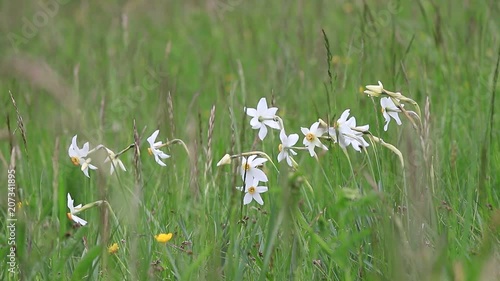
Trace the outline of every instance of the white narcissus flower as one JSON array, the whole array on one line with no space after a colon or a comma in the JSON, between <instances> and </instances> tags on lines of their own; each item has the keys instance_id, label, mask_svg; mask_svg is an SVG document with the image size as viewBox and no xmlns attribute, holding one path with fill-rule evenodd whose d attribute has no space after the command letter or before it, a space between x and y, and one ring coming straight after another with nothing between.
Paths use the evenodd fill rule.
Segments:
<instances>
[{"instance_id":1,"label":"white narcissus flower","mask_svg":"<svg viewBox=\"0 0 500 281\"><path fill-rule=\"evenodd\" d=\"M337 120L336 125L338 133L338 141L340 146L344 149L350 145L357 151L361 151L361 148L369 146L369 144L364 140L362 132L369 130L369 125L360 126L356 126L356 120L354 116L353 116L348 119L350 113L350 109L346 109L341 115L341 117Z\"/></svg>"},{"instance_id":2,"label":"white narcissus flower","mask_svg":"<svg viewBox=\"0 0 500 281\"><path fill-rule=\"evenodd\" d=\"M287 136L284 129L282 129L280 133L280 137L281 143L279 146L278 162L281 162L285 158L287 162L290 167L293 167L292 158L292 156L298 155L297 154L292 148L298 141L299 137L298 134L291 134Z\"/></svg>"},{"instance_id":3,"label":"white narcissus flower","mask_svg":"<svg viewBox=\"0 0 500 281\"><path fill-rule=\"evenodd\" d=\"M370 96L380 97L379 96L383 93L384 87L383 89L383 84L379 81L378 80L378 85L368 85L366 86L367 90L364 91L364 93Z\"/></svg>"},{"instance_id":4,"label":"white narcissus flower","mask_svg":"<svg viewBox=\"0 0 500 281\"><path fill-rule=\"evenodd\" d=\"M90 165L91 158L85 158L88 156L89 150L89 144L87 141L83 146L81 150L77 145L77 135L76 135L72 138L72 142L70 145L68 149L68 154L71 159L72 163L77 166L81 165L81 169L86 176L89 177L88 170L88 168L95 170L98 168L91 164Z\"/></svg>"},{"instance_id":5,"label":"white narcissus flower","mask_svg":"<svg viewBox=\"0 0 500 281\"><path fill-rule=\"evenodd\" d=\"M303 142L303 143L307 148L308 149L311 156L313 158L316 154L314 150L315 147L319 147L325 150L329 150L328 149L325 145L320 142L319 137L323 135L325 133L325 129L319 127L320 123L321 122L316 122L311 125L310 129L309 129L302 127L301 128L302 133L305 135Z\"/></svg>"},{"instance_id":6,"label":"white narcissus flower","mask_svg":"<svg viewBox=\"0 0 500 281\"><path fill-rule=\"evenodd\" d=\"M260 194L268 191L268 187L264 186L258 186L260 180L254 179L252 181L248 181L245 185L245 190L244 188L245 195L243 201L244 205L250 204L252 200L255 200L258 204L263 205L264 203ZM237 187L238 190L243 191L243 187Z\"/></svg>"},{"instance_id":7,"label":"white narcissus flower","mask_svg":"<svg viewBox=\"0 0 500 281\"><path fill-rule=\"evenodd\" d=\"M257 158L256 159L257 155L252 155L247 158L243 157L242 158L242 164L240 168L240 172L243 180L246 182L250 182L255 179L259 181L265 182L269 181L265 173L257 167L259 166L266 162L268 160L265 158Z\"/></svg>"},{"instance_id":8,"label":"white narcissus flower","mask_svg":"<svg viewBox=\"0 0 500 281\"><path fill-rule=\"evenodd\" d=\"M254 117L250 120L250 124L252 127L252 129L259 129L258 137L262 140L266 137L268 131L266 126L275 129L281 129L279 122L275 120L275 116L278 109L277 107L268 108L267 102L265 98L261 98L259 101L256 109L252 108L246 108L246 112L248 116Z\"/></svg>"},{"instance_id":9,"label":"white narcissus flower","mask_svg":"<svg viewBox=\"0 0 500 281\"><path fill-rule=\"evenodd\" d=\"M115 153L109 149L107 148L105 148L108 154L108 157L103 161L106 162L110 162L111 160L110 174L112 175L116 168L120 167L123 171L126 171L126 169L124 165L121 160L117 158Z\"/></svg>"},{"instance_id":10,"label":"white narcissus flower","mask_svg":"<svg viewBox=\"0 0 500 281\"><path fill-rule=\"evenodd\" d=\"M391 118L391 117L396 121L397 125L401 125L402 123L399 117L398 112L402 112L401 111L395 104L390 97L385 97L380 99L381 109L385 120L384 131L387 131L389 122L390 122Z\"/></svg>"},{"instance_id":11,"label":"white narcissus flower","mask_svg":"<svg viewBox=\"0 0 500 281\"><path fill-rule=\"evenodd\" d=\"M158 149L162 144L162 141L156 142L155 142L157 137L159 133L159 130L156 130L151 136L147 138L147 140L150 146L148 149L149 154L154 156L157 163L162 166L166 166L166 164L165 163L161 161L161 159L165 159L170 157L171 156Z\"/></svg>"},{"instance_id":12,"label":"white narcissus flower","mask_svg":"<svg viewBox=\"0 0 500 281\"><path fill-rule=\"evenodd\" d=\"M80 204L76 206L74 206L74 201L71 197L69 193L67 195L67 206L71 212L67 213L67 217L71 220L83 226L87 224L87 221L86 221L79 217L75 215L82 206L82 204Z\"/></svg>"}]
</instances>

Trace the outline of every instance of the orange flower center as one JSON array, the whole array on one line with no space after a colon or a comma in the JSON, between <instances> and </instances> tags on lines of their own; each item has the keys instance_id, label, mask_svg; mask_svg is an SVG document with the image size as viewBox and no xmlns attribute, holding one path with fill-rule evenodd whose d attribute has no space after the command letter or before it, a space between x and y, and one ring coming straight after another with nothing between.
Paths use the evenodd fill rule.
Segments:
<instances>
[{"instance_id":1,"label":"orange flower center","mask_svg":"<svg viewBox=\"0 0 500 281\"><path fill-rule=\"evenodd\" d=\"M149 155L151 155L152 157L153 153L152 150L149 146L148 151Z\"/></svg>"},{"instance_id":2,"label":"orange flower center","mask_svg":"<svg viewBox=\"0 0 500 281\"><path fill-rule=\"evenodd\" d=\"M309 134L306 134L306 138L308 142L309 141L311 142L315 139L315 135L311 133L307 133Z\"/></svg>"},{"instance_id":3,"label":"orange flower center","mask_svg":"<svg viewBox=\"0 0 500 281\"><path fill-rule=\"evenodd\" d=\"M72 220L72 216L71 213L67 213L67 216L69 220Z\"/></svg>"},{"instance_id":4,"label":"orange flower center","mask_svg":"<svg viewBox=\"0 0 500 281\"><path fill-rule=\"evenodd\" d=\"M80 165L79 158L75 157L71 157L71 160L74 165L78 166Z\"/></svg>"},{"instance_id":5,"label":"orange flower center","mask_svg":"<svg viewBox=\"0 0 500 281\"><path fill-rule=\"evenodd\" d=\"M250 194L254 194L256 190L255 187L251 186L248 190L249 195Z\"/></svg>"}]
</instances>

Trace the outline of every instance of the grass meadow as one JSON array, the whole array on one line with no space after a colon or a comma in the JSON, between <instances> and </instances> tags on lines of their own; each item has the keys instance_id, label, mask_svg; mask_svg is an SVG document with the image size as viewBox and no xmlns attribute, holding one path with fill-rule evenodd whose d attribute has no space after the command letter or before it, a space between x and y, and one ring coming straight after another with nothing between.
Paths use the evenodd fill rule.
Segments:
<instances>
[{"instance_id":1,"label":"grass meadow","mask_svg":"<svg viewBox=\"0 0 500 281\"><path fill-rule=\"evenodd\" d=\"M380 1L257 1L253 0L119 1L0 1L0 144L1 188L0 280L454 280L500 280L500 161L498 99L498 63L500 56L500 5L498 1ZM359 125L370 125L361 135L369 145L359 151L324 138L320 140L329 150L316 147L314 158L303 147L302 127L308 128L320 118L338 130L338 120L347 108ZM277 109L288 134L298 134L296 166L291 167L278 159L281 131L270 128L264 140L260 140L247 114L263 98ZM226 154L235 155L254 151L264 152L271 159L255 168L267 175L262 206L255 201L244 205L245 192L236 189L244 184L240 170L243 158L235 156L228 165L216 165ZM367 85L375 85L381 80L385 90L400 93L420 106L420 115L409 100L400 99L404 110L398 107L401 126L392 119L386 132L379 97L364 94ZM73 162L67 152L76 134L78 148L88 141L90 149L103 145L117 154L126 171L106 160L110 153L100 148L85 158L99 169L89 169L89 178L82 171L89 162ZM161 167L148 152L148 138L156 130L160 131L157 140L168 144L159 149L170 156ZM88 222L84 227L68 218L67 193L79 204L87 205L73 214ZM110 175L111 163L117 171Z\"/></svg>"}]
</instances>

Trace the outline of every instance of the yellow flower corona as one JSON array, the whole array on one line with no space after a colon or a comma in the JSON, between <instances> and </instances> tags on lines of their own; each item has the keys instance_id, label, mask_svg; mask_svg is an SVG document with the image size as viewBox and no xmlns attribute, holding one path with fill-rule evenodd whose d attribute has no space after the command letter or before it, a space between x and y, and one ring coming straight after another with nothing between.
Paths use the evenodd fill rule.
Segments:
<instances>
[{"instance_id":1,"label":"yellow flower corona","mask_svg":"<svg viewBox=\"0 0 500 281\"><path fill-rule=\"evenodd\" d=\"M249 186L248 193L252 195L255 193L256 189L254 186L251 186L250 188Z\"/></svg>"},{"instance_id":2,"label":"yellow flower corona","mask_svg":"<svg viewBox=\"0 0 500 281\"><path fill-rule=\"evenodd\" d=\"M166 234L164 233L160 233L162 234L155 235L154 238L160 243L167 243L173 236L173 234L171 233Z\"/></svg>"},{"instance_id":3,"label":"yellow flower corona","mask_svg":"<svg viewBox=\"0 0 500 281\"><path fill-rule=\"evenodd\" d=\"M71 159L72 163L76 166L79 166L80 164L79 159L76 157L71 157Z\"/></svg>"}]
</instances>

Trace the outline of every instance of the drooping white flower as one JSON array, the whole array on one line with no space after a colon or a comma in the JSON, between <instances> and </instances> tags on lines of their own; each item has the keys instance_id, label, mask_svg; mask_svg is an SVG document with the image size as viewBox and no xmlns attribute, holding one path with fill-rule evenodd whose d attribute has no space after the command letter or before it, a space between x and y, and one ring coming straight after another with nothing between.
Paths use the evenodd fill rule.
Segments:
<instances>
[{"instance_id":1,"label":"drooping white flower","mask_svg":"<svg viewBox=\"0 0 500 281\"><path fill-rule=\"evenodd\" d=\"M91 159L92 158L87 158L89 151L89 144L90 143L86 142L81 149L77 146L77 135L76 135L72 138L72 142L70 145L68 149L68 154L71 159L72 163L77 166L81 165L81 169L86 176L89 177L88 170L88 168L95 170L98 168L91 164L90 165Z\"/></svg>"},{"instance_id":2,"label":"drooping white flower","mask_svg":"<svg viewBox=\"0 0 500 281\"><path fill-rule=\"evenodd\" d=\"M111 160L110 167L110 174L112 175L115 170L115 168L120 168L124 171L126 171L126 169L122 161L118 158L117 158L115 153L109 149L107 148L105 148L108 154L108 157L103 161L106 162L110 162Z\"/></svg>"},{"instance_id":3,"label":"drooping white flower","mask_svg":"<svg viewBox=\"0 0 500 281\"><path fill-rule=\"evenodd\" d=\"M301 131L305 136L303 140L303 144L306 146L310 154L313 158L316 154L314 150L315 147L320 147L321 149L328 150L328 149L325 145L320 142L319 137L323 135L325 133L325 129L319 127L320 123L321 122L316 122L311 125L310 129L302 127L301 126Z\"/></svg>"},{"instance_id":4,"label":"drooping white flower","mask_svg":"<svg viewBox=\"0 0 500 281\"><path fill-rule=\"evenodd\" d=\"M74 214L77 213L82 206L82 204L80 204L76 206L74 206L74 201L71 197L69 193L67 195L67 207L69 208L70 212L67 213L67 217L71 220L83 226L87 224L87 221L84 220L76 215Z\"/></svg>"},{"instance_id":5,"label":"drooping white flower","mask_svg":"<svg viewBox=\"0 0 500 281\"><path fill-rule=\"evenodd\" d=\"M383 85L380 81L378 81L378 85L368 85L366 86L367 90L364 91L364 93L370 96L373 96L378 97L382 94L384 90Z\"/></svg>"},{"instance_id":6,"label":"drooping white flower","mask_svg":"<svg viewBox=\"0 0 500 281\"><path fill-rule=\"evenodd\" d=\"M340 146L344 149L350 145L357 151L361 151L361 148L369 146L369 144L364 140L363 136L363 132L369 130L369 125L360 126L356 126L356 120L354 116L353 116L348 119L350 113L350 109L346 109L341 115L341 117L337 120L336 125L338 133L338 142Z\"/></svg>"},{"instance_id":7,"label":"drooping white flower","mask_svg":"<svg viewBox=\"0 0 500 281\"><path fill-rule=\"evenodd\" d=\"M268 191L268 187L264 186L258 186L259 182L260 181L254 178L252 181L248 181L246 182L244 191L245 193L243 201L244 205L250 204L252 200L255 200L258 204L263 205L264 203L262 198L260 194ZM238 190L242 191L244 189L241 187L237 187Z\"/></svg>"},{"instance_id":8,"label":"drooping white flower","mask_svg":"<svg viewBox=\"0 0 500 281\"><path fill-rule=\"evenodd\" d=\"M151 136L147 138L147 140L150 146L148 149L148 153L153 156L154 154L155 160L158 164L162 166L166 166L166 164L165 163L161 161L161 159L165 159L170 157L171 156L158 149L158 147L159 147L163 144L162 141L156 142L155 142L157 137L159 133L159 130L156 130Z\"/></svg>"},{"instance_id":9,"label":"drooping white flower","mask_svg":"<svg viewBox=\"0 0 500 281\"><path fill-rule=\"evenodd\" d=\"M391 117L396 121L397 125L401 125L402 123L399 117L398 112L402 112L401 111L395 104L392 100L392 99L388 97L385 97L380 99L381 109L385 120L384 131L387 131L389 122L390 122L391 118Z\"/></svg>"},{"instance_id":10,"label":"drooping white flower","mask_svg":"<svg viewBox=\"0 0 500 281\"><path fill-rule=\"evenodd\" d=\"M243 180L246 182L250 182L254 179L255 179L262 182L266 182L269 180L268 179L265 173L261 170L257 168L268 160L265 158L260 158L262 157L257 158L257 155L252 155L248 157L248 159L244 157L242 157L242 164L240 168L240 172Z\"/></svg>"},{"instance_id":11,"label":"drooping white flower","mask_svg":"<svg viewBox=\"0 0 500 281\"><path fill-rule=\"evenodd\" d=\"M268 108L267 102L265 98L261 98L259 101L256 109L252 108L246 108L247 115L251 116L250 124L252 127L252 129L259 129L258 137L262 140L266 137L268 131L267 126L274 129L281 129L279 122L275 120L275 116L278 109L277 107Z\"/></svg>"},{"instance_id":12,"label":"drooping white flower","mask_svg":"<svg viewBox=\"0 0 500 281\"><path fill-rule=\"evenodd\" d=\"M285 158L287 162L290 167L293 167L292 158L292 156L298 155L297 154L292 148L298 141L299 137L298 134L291 134L287 136L284 129L282 129L280 133L280 137L281 143L279 146L278 162L281 162Z\"/></svg>"}]
</instances>

